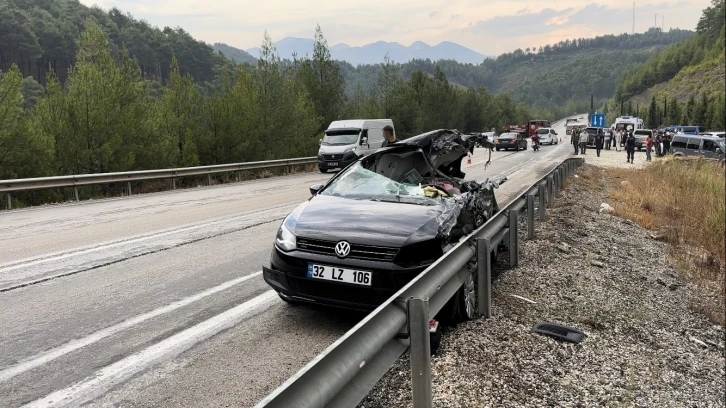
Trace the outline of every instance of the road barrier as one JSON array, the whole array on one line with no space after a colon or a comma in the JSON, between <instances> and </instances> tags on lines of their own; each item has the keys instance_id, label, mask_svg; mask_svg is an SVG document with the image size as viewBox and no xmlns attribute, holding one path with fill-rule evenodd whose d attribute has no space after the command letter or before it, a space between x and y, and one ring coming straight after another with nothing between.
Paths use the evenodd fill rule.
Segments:
<instances>
[{"instance_id":1,"label":"road barrier","mask_svg":"<svg viewBox=\"0 0 726 408\"><path fill-rule=\"evenodd\" d=\"M64 187L73 187L75 199L79 202L78 186L126 182L128 195L132 195L131 182L135 181L171 178L172 182L172 189L176 189L176 178L187 176L208 175L209 184L211 184L211 174L237 172L237 180L239 181L241 171L282 167L289 166L317 164L317 157L307 157L305 158L298 158L228 164L168 169L107 173L88 174L35 178L0 180L0 193L7 193L7 209L12 209L12 192Z\"/></svg>"},{"instance_id":2,"label":"road barrier","mask_svg":"<svg viewBox=\"0 0 726 408\"><path fill-rule=\"evenodd\" d=\"M255 408L281 408L356 407L403 353L410 347L413 401L415 408L430 408L432 404L429 322L464 283L470 274L477 273L477 306L479 314L486 318L491 317L491 261L490 254L505 237L509 237L509 266L518 266L519 254L518 224L520 212L526 208L528 239L534 239L535 197L539 199L539 221L545 220L545 205L551 206L564 182L584 160L580 158L568 158L519 196L396 293L274 391L258 403Z\"/></svg>"}]
</instances>

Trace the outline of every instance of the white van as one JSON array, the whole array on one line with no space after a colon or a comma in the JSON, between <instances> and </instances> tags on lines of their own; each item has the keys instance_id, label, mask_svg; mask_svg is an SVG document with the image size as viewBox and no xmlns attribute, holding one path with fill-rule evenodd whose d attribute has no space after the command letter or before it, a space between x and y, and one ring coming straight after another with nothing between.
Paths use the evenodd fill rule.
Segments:
<instances>
[{"instance_id":1,"label":"white van","mask_svg":"<svg viewBox=\"0 0 726 408\"><path fill-rule=\"evenodd\" d=\"M320 148L318 154L318 162L320 171L325 174L329 169L344 168L359 158L368 154L380 148L384 140L383 135L383 127L388 126L394 127L391 119L355 119L353 120L345 120L333 121L325 132L325 136L320 141Z\"/></svg>"}]
</instances>

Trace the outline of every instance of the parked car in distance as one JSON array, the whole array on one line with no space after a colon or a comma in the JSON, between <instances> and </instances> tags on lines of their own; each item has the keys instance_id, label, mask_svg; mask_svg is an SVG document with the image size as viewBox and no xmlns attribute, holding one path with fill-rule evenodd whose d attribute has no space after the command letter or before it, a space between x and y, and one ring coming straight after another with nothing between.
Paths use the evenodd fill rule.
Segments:
<instances>
[{"instance_id":1,"label":"parked car in distance","mask_svg":"<svg viewBox=\"0 0 726 408\"><path fill-rule=\"evenodd\" d=\"M654 131L650 129L636 129L633 133L636 140L635 144L638 150L642 150L645 146L646 137L647 138L649 134L654 140L655 136Z\"/></svg>"},{"instance_id":2,"label":"parked car in distance","mask_svg":"<svg viewBox=\"0 0 726 408\"><path fill-rule=\"evenodd\" d=\"M726 151L726 140L703 135L675 135L671 143L670 152L675 156L700 156L704 158L722 160Z\"/></svg>"},{"instance_id":3,"label":"parked car in distance","mask_svg":"<svg viewBox=\"0 0 726 408\"><path fill-rule=\"evenodd\" d=\"M702 126L694 125L693 126L687 125L682 125L684 126L679 126L677 127L680 133L688 135L698 135L704 133L706 130L706 128Z\"/></svg>"},{"instance_id":4,"label":"parked car in distance","mask_svg":"<svg viewBox=\"0 0 726 408\"><path fill-rule=\"evenodd\" d=\"M599 132L604 136L604 132L603 128L599 127L586 127L585 130L588 133L588 137L587 146L591 146L594 147L595 145L595 137L598 133Z\"/></svg>"},{"instance_id":5,"label":"parked car in distance","mask_svg":"<svg viewBox=\"0 0 726 408\"><path fill-rule=\"evenodd\" d=\"M296 208L282 221L272 247L269 265L263 266L263 278L287 303L303 302L350 309L371 310L378 306L451 249L463 238L500 211L493 191L505 180L466 181L460 171L461 160L469 154L477 138L468 138L454 130L437 130L403 140L358 160L323 184L310 187L311 197ZM439 313L437 320L455 322L472 318L475 309L475 270Z\"/></svg>"},{"instance_id":6,"label":"parked car in distance","mask_svg":"<svg viewBox=\"0 0 726 408\"><path fill-rule=\"evenodd\" d=\"M520 149L525 150L527 149L527 144L526 135L523 133L516 133L513 132L509 133L503 133L496 137L495 136L494 142L495 148L498 152L502 149L506 150L513 149L519 151Z\"/></svg>"},{"instance_id":7,"label":"parked car in distance","mask_svg":"<svg viewBox=\"0 0 726 408\"><path fill-rule=\"evenodd\" d=\"M723 138L726 138L726 132L722 131L710 131L712 132L707 132L702 135L707 136Z\"/></svg>"},{"instance_id":8,"label":"parked car in distance","mask_svg":"<svg viewBox=\"0 0 726 408\"><path fill-rule=\"evenodd\" d=\"M554 144L558 144L558 135L554 129L550 128L539 128L536 132L540 139L540 144L545 144L545 143L550 145Z\"/></svg>"}]
</instances>

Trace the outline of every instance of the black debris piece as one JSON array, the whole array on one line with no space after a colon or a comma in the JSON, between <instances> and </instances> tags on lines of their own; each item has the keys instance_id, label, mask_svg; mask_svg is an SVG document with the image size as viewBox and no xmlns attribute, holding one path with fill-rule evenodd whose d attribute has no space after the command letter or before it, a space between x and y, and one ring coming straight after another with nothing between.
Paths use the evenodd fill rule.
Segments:
<instances>
[{"instance_id":1,"label":"black debris piece","mask_svg":"<svg viewBox=\"0 0 726 408\"><path fill-rule=\"evenodd\" d=\"M532 330L533 332L547 335L564 340L574 343L579 343L584 339L585 335L583 332L576 329L553 323L543 322L539 322L533 326Z\"/></svg>"}]
</instances>

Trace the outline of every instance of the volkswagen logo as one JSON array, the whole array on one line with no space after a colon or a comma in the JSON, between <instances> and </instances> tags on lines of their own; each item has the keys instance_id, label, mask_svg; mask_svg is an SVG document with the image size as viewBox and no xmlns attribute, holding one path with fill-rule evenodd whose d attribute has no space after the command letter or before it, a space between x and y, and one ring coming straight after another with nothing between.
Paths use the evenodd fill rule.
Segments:
<instances>
[{"instance_id":1,"label":"volkswagen logo","mask_svg":"<svg viewBox=\"0 0 726 408\"><path fill-rule=\"evenodd\" d=\"M336 244L335 249L336 255L340 258L344 258L348 256L350 252L350 244L345 241L341 241Z\"/></svg>"}]
</instances>

